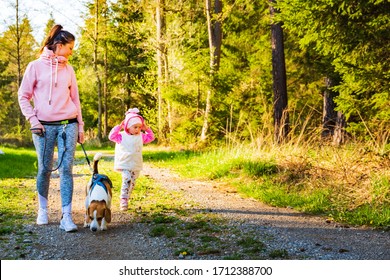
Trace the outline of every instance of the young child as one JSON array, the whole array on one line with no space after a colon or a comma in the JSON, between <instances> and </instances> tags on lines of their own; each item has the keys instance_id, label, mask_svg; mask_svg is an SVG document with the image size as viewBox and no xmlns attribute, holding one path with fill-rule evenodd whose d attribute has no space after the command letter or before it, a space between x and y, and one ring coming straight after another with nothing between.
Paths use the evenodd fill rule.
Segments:
<instances>
[{"instance_id":1,"label":"young child","mask_svg":"<svg viewBox=\"0 0 390 280\"><path fill-rule=\"evenodd\" d=\"M122 181L120 199L120 209L125 212L128 208L128 200L135 186L135 182L139 175L143 164L142 149L143 145L151 142L155 139L153 131L146 125L143 117L139 115L139 111L136 107L128 110L124 121L120 125L116 125L109 133L109 139L116 143L114 165L114 169L122 173ZM144 129L144 133L140 131Z\"/></svg>"}]
</instances>

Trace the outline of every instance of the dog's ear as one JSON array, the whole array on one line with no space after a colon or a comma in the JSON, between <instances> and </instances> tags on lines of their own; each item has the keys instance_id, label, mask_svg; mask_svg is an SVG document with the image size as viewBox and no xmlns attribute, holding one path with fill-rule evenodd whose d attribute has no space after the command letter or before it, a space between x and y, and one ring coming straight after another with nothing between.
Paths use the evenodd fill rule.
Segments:
<instances>
[{"instance_id":1,"label":"dog's ear","mask_svg":"<svg viewBox=\"0 0 390 280\"><path fill-rule=\"evenodd\" d=\"M88 194L92 185L92 179L90 179L87 184L85 188L85 193L87 197L88 195Z\"/></svg>"},{"instance_id":2,"label":"dog's ear","mask_svg":"<svg viewBox=\"0 0 390 280\"><path fill-rule=\"evenodd\" d=\"M106 222L109 223L111 222L111 210L107 208L105 209L105 213L104 217Z\"/></svg>"},{"instance_id":3,"label":"dog's ear","mask_svg":"<svg viewBox=\"0 0 390 280\"><path fill-rule=\"evenodd\" d=\"M107 177L107 180L102 181L106 188L110 196L111 198L112 196L112 189L113 187L111 182Z\"/></svg>"},{"instance_id":4,"label":"dog's ear","mask_svg":"<svg viewBox=\"0 0 390 280\"><path fill-rule=\"evenodd\" d=\"M88 223L92 222L91 221L89 213L90 209L90 207L88 207L88 208L85 215L85 221Z\"/></svg>"}]
</instances>

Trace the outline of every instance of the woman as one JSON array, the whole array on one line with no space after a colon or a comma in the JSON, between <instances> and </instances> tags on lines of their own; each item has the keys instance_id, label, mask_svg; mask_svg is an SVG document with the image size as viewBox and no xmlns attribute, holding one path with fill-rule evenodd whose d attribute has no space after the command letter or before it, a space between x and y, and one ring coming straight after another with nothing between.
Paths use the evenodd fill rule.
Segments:
<instances>
[{"instance_id":1,"label":"woman","mask_svg":"<svg viewBox=\"0 0 390 280\"><path fill-rule=\"evenodd\" d=\"M61 25L55 25L48 34L40 51L40 57L36 60L30 62L26 69L18 94L19 104L22 112L31 125L31 129L38 160L38 171L36 185L38 193L38 209L37 224L41 225L48 224L48 214L47 209L49 188L51 173L58 168L60 177L60 186L62 206L62 217L60 223L60 228L68 232L77 231L77 227L72 219L73 176L72 172L74 155L77 142L84 143L84 124L82 116L78 90L74 69L66 62L72 54L75 41L74 35L64 30ZM58 150L58 167L53 170L53 161L54 149L57 144ZM30 103L32 99L34 106Z\"/></svg>"}]
</instances>

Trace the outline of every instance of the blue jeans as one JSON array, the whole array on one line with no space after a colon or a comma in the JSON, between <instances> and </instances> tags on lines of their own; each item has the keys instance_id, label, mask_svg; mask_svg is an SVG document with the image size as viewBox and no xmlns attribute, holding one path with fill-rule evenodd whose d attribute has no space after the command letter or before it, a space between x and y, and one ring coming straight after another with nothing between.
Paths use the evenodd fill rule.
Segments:
<instances>
[{"instance_id":1,"label":"blue jeans","mask_svg":"<svg viewBox=\"0 0 390 280\"><path fill-rule=\"evenodd\" d=\"M55 167L62 162L58 169L60 177L60 188L62 207L69 205L72 201L73 191L73 176L72 172L74 160L74 156L78 137L78 123L71 123L73 124L61 125L44 125L46 131L44 136L39 136L33 133L33 140L37 154L38 162L38 171L36 185L39 195L47 199L48 195L51 175L53 167L55 145L58 149L58 161ZM66 140L63 139L63 131L66 135ZM64 150L66 146L66 150L64 154Z\"/></svg>"}]
</instances>

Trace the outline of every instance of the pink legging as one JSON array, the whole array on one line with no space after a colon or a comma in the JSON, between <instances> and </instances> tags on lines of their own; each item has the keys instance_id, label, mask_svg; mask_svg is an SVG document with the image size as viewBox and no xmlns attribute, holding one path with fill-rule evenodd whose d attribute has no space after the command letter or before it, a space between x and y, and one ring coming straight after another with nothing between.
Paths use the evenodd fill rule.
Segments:
<instances>
[{"instance_id":1,"label":"pink legging","mask_svg":"<svg viewBox=\"0 0 390 280\"><path fill-rule=\"evenodd\" d=\"M123 170L121 171L122 177L122 181L120 198L124 198L128 199L130 196L135 186L136 179L137 179L139 175L139 171Z\"/></svg>"}]
</instances>

